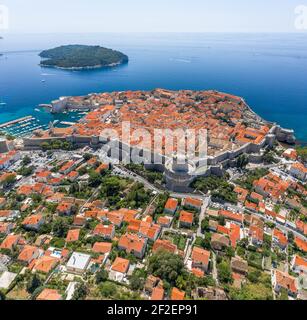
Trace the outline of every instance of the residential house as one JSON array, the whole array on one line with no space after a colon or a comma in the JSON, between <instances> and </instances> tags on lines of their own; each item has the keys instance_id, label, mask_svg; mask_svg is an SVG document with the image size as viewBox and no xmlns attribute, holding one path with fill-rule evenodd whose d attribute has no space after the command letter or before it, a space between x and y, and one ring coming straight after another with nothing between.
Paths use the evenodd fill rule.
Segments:
<instances>
[{"instance_id":1,"label":"residential house","mask_svg":"<svg viewBox=\"0 0 307 320\"><path fill-rule=\"evenodd\" d=\"M79 240L80 233L80 229L71 229L73 230L69 230L67 234L66 241L67 243L71 242L75 242Z\"/></svg>"},{"instance_id":2,"label":"residential house","mask_svg":"<svg viewBox=\"0 0 307 320\"><path fill-rule=\"evenodd\" d=\"M39 231L40 227L45 223L45 218L40 214L35 214L25 218L22 223L22 225L25 229L33 231Z\"/></svg>"},{"instance_id":3,"label":"residential house","mask_svg":"<svg viewBox=\"0 0 307 320\"><path fill-rule=\"evenodd\" d=\"M18 258L18 260L27 264L28 265L35 259L37 259L40 255L40 251L37 247L29 245L26 245L22 250L19 255Z\"/></svg>"},{"instance_id":4,"label":"residential house","mask_svg":"<svg viewBox=\"0 0 307 320\"><path fill-rule=\"evenodd\" d=\"M167 214L174 215L177 209L178 204L178 200L173 198L169 198L166 203L164 209L164 213Z\"/></svg>"},{"instance_id":5,"label":"residential house","mask_svg":"<svg viewBox=\"0 0 307 320\"><path fill-rule=\"evenodd\" d=\"M220 251L227 247L229 247L230 243L230 240L225 236L221 234L215 233L213 233L211 239L211 245L214 250Z\"/></svg>"},{"instance_id":6,"label":"residential house","mask_svg":"<svg viewBox=\"0 0 307 320\"><path fill-rule=\"evenodd\" d=\"M245 277L248 273L248 265L247 261L246 261L239 257L232 257L231 262L231 268L234 273L239 273L237 274L245 275Z\"/></svg>"},{"instance_id":7,"label":"residential house","mask_svg":"<svg viewBox=\"0 0 307 320\"><path fill-rule=\"evenodd\" d=\"M73 214L74 213L74 209L75 207L74 203L69 202L65 201L61 201L58 205L56 209L57 213L62 216L68 216Z\"/></svg>"},{"instance_id":8,"label":"residential house","mask_svg":"<svg viewBox=\"0 0 307 320\"><path fill-rule=\"evenodd\" d=\"M296 297L298 291L296 282L296 278L295 278L291 276L287 273L282 272L278 270L274 270L272 277L272 284L274 289L276 293L280 293L281 289L283 289L287 291L289 296Z\"/></svg>"},{"instance_id":9,"label":"residential house","mask_svg":"<svg viewBox=\"0 0 307 320\"><path fill-rule=\"evenodd\" d=\"M291 265L291 267L292 271L298 274L300 274L302 273L307 275L307 260L303 257L301 257L297 255L295 255L292 260Z\"/></svg>"},{"instance_id":10,"label":"residential house","mask_svg":"<svg viewBox=\"0 0 307 320\"><path fill-rule=\"evenodd\" d=\"M170 299L175 301L184 300L185 296L185 292L180 290L179 289L174 287L173 289L172 287Z\"/></svg>"},{"instance_id":11,"label":"residential house","mask_svg":"<svg viewBox=\"0 0 307 320\"><path fill-rule=\"evenodd\" d=\"M279 248L283 250L286 249L288 242L288 240L285 234L280 230L276 228L273 231L272 239L274 244L278 246Z\"/></svg>"},{"instance_id":12,"label":"residential house","mask_svg":"<svg viewBox=\"0 0 307 320\"><path fill-rule=\"evenodd\" d=\"M93 235L95 235L103 237L105 239L111 240L114 238L115 234L115 229L114 225L111 224L109 225L98 224L95 228L93 232Z\"/></svg>"},{"instance_id":13,"label":"residential house","mask_svg":"<svg viewBox=\"0 0 307 320\"><path fill-rule=\"evenodd\" d=\"M128 269L129 271L130 264L129 260L118 257L117 257L113 263L110 269L109 274L109 279L113 281L122 282L123 282L127 275Z\"/></svg>"},{"instance_id":14,"label":"residential house","mask_svg":"<svg viewBox=\"0 0 307 320\"><path fill-rule=\"evenodd\" d=\"M157 221L158 225L162 226L160 227L168 228L170 227L173 219L171 217L167 216L160 216Z\"/></svg>"},{"instance_id":15,"label":"residential house","mask_svg":"<svg viewBox=\"0 0 307 320\"><path fill-rule=\"evenodd\" d=\"M147 239L141 238L134 234L125 234L120 238L118 243L118 247L120 250L124 250L128 253L130 253L141 259L144 257L145 252L147 243Z\"/></svg>"},{"instance_id":16,"label":"residential house","mask_svg":"<svg viewBox=\"0 0 307 320\"><path fill-rule=\"evenodd\" d=\"M11 250L16 246L19 244L24 244L25 242L21 235L8 235L3 241L0 247L0 249L6 249Z\"/></svg>"},{"instance_id":17,"label":"residential house","mask_svg":"<svg viewBox=\"0 0 307 320\"><path fill-rule=\"evenodd\" d=\"M298 162L297 162L293 164L290 169L290 174L294 177L305 182L307 179L307 169L302 163Z\"/></svg>"},{"instance_id":18,"label":"residential house","mask_svg":"<svg viewBox=\"0 0 307 320\"><path fill-rule=\"evenodd\" d=\"M53 270L59 262L60 260L56 258L46 255L43 256L36 259L35 259L30 263L29 268L35 271L41 272L47 274Z\"/></svg>"},{"instance_id":19,"label":"residential house","mask_svg":"<svg viewBox=\"0 0 307 320\"><path fill-rule=\"evenodd\" d=\"M36 299L36 300L43 301L56 301L61 300L63 299L61 294L55 289L44 289L38 296Z\"/></svg>"},{"instance_id":20,"label":"residential house","mask_svg":"<svg viewBox=\"0 0 307 320\"><path fill-rule=\"evenodd\" d=\"M81 275L86 271L91 259L91 256L87 254L76 252L74 252L70 258L66 266L68 272L76 274Z\"/></svg>"},{"instance_id":21,"label":"residential house","mask_svg":"<svg viewBox=\"0 0 307 320\"><path fill-rule=\"evenodd\" d=\"M184 205L185 207L200 211L203 203L202 200L197 199L189 197L184 200Z\"/></svg>"},{"instance_id":22,"label":"residential house","mask_svg":"<svg viewBox=\"0 0 307 320\"><path fill-rule=\"evenodd\" d=\"M107 254L111 252L112 250L112 243L106 242L96 242L93 247L92 250L92 251L96 253Z\"/></svg>"},{"instance_id":23,"label":"residential house","mask_svg":"<svg viewBox=\"0 0 307 320\"><path fill-rule=\"evenodd\" d=\"M263 229L259 227L256 225L251 225L249 229L249 239L251 244L257 247L258 247L262 246L264 237L264 233Z\"/></svg>"},{"instance_id":24,"label":"residential house","mask_svg":"<svg viewBox=\"0 0 307 320\"><path fill-rule=\"evenodd\" d=\"M182 210L180 213L179 222L179 226L183 228L190 228L192 227L194 218L193 213Z\"/></svg>"},{"instance_id":25,"label":"residential house","mask_svg":"<svg viewBox=\"0 0 307 320\"><path fill-rule=\"evenodd\" d=\"M159 239L157 240L156 240L153 246L153 253L155 253L160 250L163 250L168 251L172 253L176 253L177 251L177 246L170 241L168 240L163 240Z\"/></svg>"},{"instance_id":26,"label":"residential house","mask_svg":"<svg viewBox=\"0 0 307 320\"><path fill-rule=\"evenodd\" d=\"M165 292L163 288L159 287L154 287L156 288L153 288L152 292L151 297L150 299L154 301L162 301L164 298L164 292Z\"/></svg>"},{"instance_id":27,"label":"residential house","mask_svg":"<svg viewBox=\"0 0 307 320\"><path fill-rule=\"evenodd\" d=\"M192 268L200 269L206 272L208 271L210 255L210 251L208 251L198 247L194 247L192 253L191 257L192 261Z\"/></svg>"}]
</instances>

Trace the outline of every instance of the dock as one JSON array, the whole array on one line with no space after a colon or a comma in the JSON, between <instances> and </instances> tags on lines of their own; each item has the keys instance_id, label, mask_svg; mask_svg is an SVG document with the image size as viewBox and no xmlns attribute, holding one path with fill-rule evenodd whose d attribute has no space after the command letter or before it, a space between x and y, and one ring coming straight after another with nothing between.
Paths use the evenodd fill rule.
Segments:
<instances>
[{"instance_id":1,"label":"dock","mask_svg":"<svg viewBox=\"0 0 307 320\"><path fill-rule=\"evenodd\" d=\"M25 116L27 117L24 117L14 120L1 124L0 125L0 129L16 124L24 121L30 120L34 117L30 116Z\"/></svg>"},{"instance_id":2,"label":"dock","mask_svg":"<svg viewBox=\"0 0 307 320\"><path fill-rule=\"evenodd\" d=\"M75 122L61 121L63 122L59 122L63 125L67 125L72 126L76 124Z\"/></svg>"}]
</instances>

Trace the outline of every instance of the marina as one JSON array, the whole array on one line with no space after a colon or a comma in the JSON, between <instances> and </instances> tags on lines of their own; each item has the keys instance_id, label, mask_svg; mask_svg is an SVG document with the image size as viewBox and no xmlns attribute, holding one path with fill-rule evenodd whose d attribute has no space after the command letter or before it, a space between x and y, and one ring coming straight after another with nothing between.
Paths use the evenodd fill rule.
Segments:
<instances>
[{"instance_id":1,"label":"marina","mask_svg":"<svg viewBox=\"0 0 307 320\"><path fill-rule=\"evenodd\" d=\"M7 134L18 137L23 137L27 136L33 132L35 130L41 129L44 130L48 128L48 124L42 124L40 120L32 116L27 116L22 118L21 118L1 124L0 126L0 130L6 134Z\"/></svg>"}]
</instances>

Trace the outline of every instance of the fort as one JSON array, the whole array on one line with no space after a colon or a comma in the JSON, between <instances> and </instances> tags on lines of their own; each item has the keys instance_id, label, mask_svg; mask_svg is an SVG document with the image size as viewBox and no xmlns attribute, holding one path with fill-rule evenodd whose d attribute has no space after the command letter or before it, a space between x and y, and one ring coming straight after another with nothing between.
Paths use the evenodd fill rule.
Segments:
<instances>
[{"instance_id":1,"label":"fort","mask_svg":"<svg viewBox=\"0 0 307 320\"><path fill-rule=\"evenodd\" d=\"M24 146L25 150L40 148L44 142L50 143L54 140L67 141L78 147L89 146L98 149L108 157L113 158L117 156L119 161L132 161L136 154L146 168L158 170L165 173L167 187L171 190L181 192L189 191L189 184L198 177L211 174L222 175L227 168L236 166L236 158L243 154L247 156L249 162L260 163L266 148L271 147L278 141L290 144L295 143L295 139L293 130L284 129L276 124L264 120L255 113L242 98L215 91L193 91L189 90L173 91L161 89L157 89L149 92L133 91L93 94L83 97L64 97L51 105L53 112L60 112L71 109L87 109L92 110L77 123L65 128L56 128L51 125L48 131L36 130L30 138L24 138ZM157 150L154 139L157 135L158 130L162 136L166 129L173 132L180 129L186 132L193 129L195 133L195 155L186 155L182 158L177 154L178 140L172 141L173 147L170 151L167 147L168 134L160 137L162 144L162 149ZM203 135L202 130L206 130L206 156L200 156L199 135ZM139 136L139 130L145 130L151 135L149 140ZM125 131L123 123L129 123L129 131Z\"/></svg>"}]
</instances>

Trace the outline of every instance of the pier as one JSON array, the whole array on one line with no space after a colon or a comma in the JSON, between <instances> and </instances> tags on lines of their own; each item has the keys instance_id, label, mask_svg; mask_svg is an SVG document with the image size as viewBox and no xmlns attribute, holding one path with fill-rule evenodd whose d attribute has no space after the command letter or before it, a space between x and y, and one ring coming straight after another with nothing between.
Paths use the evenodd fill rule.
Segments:
<instances>
[{"instance_id":1,"label":"pier","mask_svg":"<svg viewBox=\"0 0 307 320\"><path fill-rule=\"evenodd\" d=\"M28 116L14 120L1 124L0 125L0 129L5 128L12 125L25 121L30 120L34 117L31 116Z\"/></svg>"}]
</instances>

